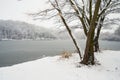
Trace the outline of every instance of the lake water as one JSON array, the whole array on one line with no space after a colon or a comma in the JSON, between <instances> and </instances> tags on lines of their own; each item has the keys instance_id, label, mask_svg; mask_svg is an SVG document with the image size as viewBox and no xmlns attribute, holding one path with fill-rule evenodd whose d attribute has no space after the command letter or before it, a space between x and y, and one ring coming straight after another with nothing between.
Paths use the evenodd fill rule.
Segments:
<instances>
[{"instance_id":1,"label":"lake water","mask_svg":"<svg viewBox=\"0 0 120 80\"><path fill-rule=\"evenodd\" d=\"M41 58L47 56L52 56L62 53L62 51L68 50L66 51L74 52L75 50L74 45L73 45L71 40L52 40L48 41L32 40L20 40L22 41L18 40L19 41L12 40L14 41L0 41L0 67L10 66L16 64L24 62L33 60ZM100 45L102 50L105 49L116 50L120 50L120 42L108 41L100 41ZM84 50L85 40L80 40L79 42L81 50Z\"/></svg>"}]
</instances>

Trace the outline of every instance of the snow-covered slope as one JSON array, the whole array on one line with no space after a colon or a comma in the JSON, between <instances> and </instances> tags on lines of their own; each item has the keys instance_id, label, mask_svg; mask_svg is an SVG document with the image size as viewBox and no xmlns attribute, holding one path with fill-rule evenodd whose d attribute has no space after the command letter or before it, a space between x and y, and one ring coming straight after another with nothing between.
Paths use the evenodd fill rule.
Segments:
<instances>
[{"instance_id":1,"label":"snow-covered slope","mask_svg":"<svg viewBox=\"0 0 120 80\"><path fill-rule=\"evenodd\" d=\"M119 80L120 78L120 51L104 51L101 53L96 53L97 62L98 60L100 64L100 65L89 66L81 65L78 64L79 60L79 56L77 54L73 54L73 56L68 59L63 59L59 57L61 56L49 57L44 58L37 60L28 62L16 65L10 67L0 68L0 80ZM76 67L79 66L81 67Z\"/></svg>"}]
</instances>

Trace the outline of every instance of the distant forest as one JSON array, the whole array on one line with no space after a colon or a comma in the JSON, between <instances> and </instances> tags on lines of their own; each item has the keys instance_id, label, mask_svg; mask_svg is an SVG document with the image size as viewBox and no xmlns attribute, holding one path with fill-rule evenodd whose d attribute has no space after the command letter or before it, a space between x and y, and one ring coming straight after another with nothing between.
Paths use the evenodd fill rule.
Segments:
<instances>
[{"instance_id":1,"label":"distant forest","mask_svg":"<svg viewBox=\"0 0 120 80\"><path fill-rule=\"evenodd\" d=\"M56 39L56 37L47 29L42 27L36 26L32 24L30 24L23 22L16 21L6 20L0 20L0 40L9 39L14 39L18 40L27 39Z\"/></svg>"},{"instance_id":2,"label":"distant forest","mask_svg":"<svg viewBox=\"0 0 120 80\"><path fill-rule=\"evenodd\" d=\"M6 39L8 40L13 39L17 40L30 39L37 40L37 39L41 40L44 39L42 40L47 39L58 39L56 38L63 39L67 39L69 38L67 32L68 31L64 31L62 32L58 30L59 31L52 31L43 27L38 26L31 24L23 22L18 21L6 20L0 20L0 40L6 40ZM107 32L102 32L100 36L100 39L104 40L115 41L120 41L120 27L118 27L114 32L106 31ZM82 33L78 33L76 30L74 33L77 38L84 39L85 37L83 33L81 32ZM109 29L110 30L113 28ZM62 33L59 33L60 32Z\"/></svg>"}]
</instances>

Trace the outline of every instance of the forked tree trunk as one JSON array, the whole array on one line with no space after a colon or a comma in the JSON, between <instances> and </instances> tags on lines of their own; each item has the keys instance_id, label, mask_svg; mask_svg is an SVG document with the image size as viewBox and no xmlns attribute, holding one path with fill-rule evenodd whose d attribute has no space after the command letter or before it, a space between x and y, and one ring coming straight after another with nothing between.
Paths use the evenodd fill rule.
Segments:
<instances>
[{"instance_id":1,"label":"forked tree trunk","mask_svg":"<svg viewBox=\"0 0 120 80\"><path fill-rule=\"evenodd\" d=\"M90 26L89 31L87 37L86 45L84 57L82 61L81 62L81 63L86 65L90 64L94 65L95 64L94 59L94 40L95 26L98 14L101 1L102 0L97 0L95 7L95 9L93 17L90 23Z\"/></svg>"}]
</instances>

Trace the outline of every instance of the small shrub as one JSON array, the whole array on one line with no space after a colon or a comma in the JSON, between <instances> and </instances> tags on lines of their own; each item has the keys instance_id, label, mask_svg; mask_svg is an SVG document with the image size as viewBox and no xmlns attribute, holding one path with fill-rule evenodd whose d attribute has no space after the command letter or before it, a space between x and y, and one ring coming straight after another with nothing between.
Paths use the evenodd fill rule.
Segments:
<instances>
[{"instance_id":1,"label":"small shrub","mask_svg":"<svg viewBox=\"0 0 120 80\"><path fill-rule=\"evenodd\" d=\"M71 53L67 51L63 51L61 54L61 58L68 58L72 56L72 54Z\"/></svg>"}]
</instances>

